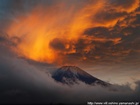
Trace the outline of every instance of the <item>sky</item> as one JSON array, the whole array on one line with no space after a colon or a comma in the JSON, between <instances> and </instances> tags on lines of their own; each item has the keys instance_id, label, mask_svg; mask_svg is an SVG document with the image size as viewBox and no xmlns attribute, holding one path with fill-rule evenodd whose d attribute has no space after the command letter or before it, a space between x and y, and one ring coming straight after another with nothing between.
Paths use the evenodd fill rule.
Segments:
<instances>
[{"instance_id":1,"label":"sky","mask_svg":"<svg viewBox=\"0 0 140 105\"><path fill-rule=\"evenodd\" d=\"M16 76L22 77L21 75L26 74L30 77L35 78L39 75L46 75L41 72L41 70L50 73L55 69L65 65L72 65L77 66L94 76L105 81L115 84L123 85L130 84L132 88L137 87L137 86L136 81L140 80L140 13L140 0L0 0L0 72L8 75L12 74L12 80L15 81ZM20 64L22 67L21 73L18 72ZM38 81L44 81L45 77ZM22 79L26 81L26 80L23 75ZM27 70L24 71L24 69L29 69L29 71ZM52 81L50 78L48 81ZM1 79L3 76L0 75ZM51 84L53 82L48 82Z\"/></svg>"},{"instance_id":2,"label":"sky","mask_svg":"<svg viewBox=\"0 0 140 105\"><path fill-rule=\"evenodd\" d=\"M80 1L70 0L60 0L59 2L54 0L45 0L37 1L39 0L32 1L24 0L15 1L1 0L0 11L1 27L1 31L7 35L0 36L2 37L6 36L15 43L16 48L14 49L17 55L30 59L41 62L52 63L60 65L65 65L74 64L79 65L83 63L84 65L100 63L111 63L134 62L135 60L139 60L139 12L139 0L123 0L125 1L119 0L84 0Z\"/></svg>"}]
</instances>

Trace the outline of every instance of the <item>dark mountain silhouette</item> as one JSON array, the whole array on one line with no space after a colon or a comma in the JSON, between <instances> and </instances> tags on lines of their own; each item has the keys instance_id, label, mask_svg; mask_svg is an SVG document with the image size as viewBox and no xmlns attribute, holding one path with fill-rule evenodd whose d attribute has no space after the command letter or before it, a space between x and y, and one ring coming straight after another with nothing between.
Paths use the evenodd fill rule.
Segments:
<instances>
[{"instance_id":1,"label":"dark mountain silhouette","mask_svg":"<svg viewBox=\"0 0 140 105\"><path fill-rule=\"evenodd\" d=\"M78 67L74 66L64 66L58 69L52 74L52 78L58 82L60 82L64 84L72 85L74 84L78 84L79 80L81 82L87 83L85 84L93 85L98 84L104 86L109 86L110 84L99 79L95 77L94 77Z\"/></svg>"}]
</instances>

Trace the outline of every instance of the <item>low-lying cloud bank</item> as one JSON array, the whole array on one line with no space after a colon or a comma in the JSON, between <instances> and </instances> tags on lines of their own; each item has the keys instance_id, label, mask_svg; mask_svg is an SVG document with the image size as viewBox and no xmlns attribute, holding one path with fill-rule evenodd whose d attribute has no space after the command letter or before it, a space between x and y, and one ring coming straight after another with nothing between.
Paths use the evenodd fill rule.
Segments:
<instances>
[{"instance_id":1,"label":"low-lying cloud bank","mask_svg":"<svg viewBox=\"0 0 140 105\"><path fill-rule=\"evenodd\" d=\"M86 85L83 83L77 84L71 87L57 83L52 79L49 73L46 73L35 66L30 64L25 60L17 57L10 51L5 47L1 46L0 47L1 50L0 55L0 85L1 83L0 90L0 103L48 103L60 103L79 104L86 103L89 101L93 101L91 102L98 101L116 101L114 102L123 101L139 101L140 99L140 81L136 81L136 87L134 90L130 88L129 84L121 86L119 85L114 85L111 87L92 86Z\"/></svg>"}]
</instances>

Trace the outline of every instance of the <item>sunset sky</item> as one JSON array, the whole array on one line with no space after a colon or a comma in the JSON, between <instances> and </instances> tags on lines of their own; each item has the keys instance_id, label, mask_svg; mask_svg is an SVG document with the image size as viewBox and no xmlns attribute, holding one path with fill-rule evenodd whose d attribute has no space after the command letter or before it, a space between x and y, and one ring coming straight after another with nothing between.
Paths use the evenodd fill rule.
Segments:
<instances>
[{"instance_id":1,"label":"sunset sky","mask_svg":"<svg viewBox=\"0 0 140 105\"><path fill-rule=\"evenodd\" d=\"M140 80L140 0L0 0L0 46L5 49L8 49L8 52L14 54L18 59L22 59L26 61L31 61L36 62L47 65L46 68L55 68L60 67L64 65L74 65L79 67L91 74L103 80L108 81L111 83L121 84L132 83L137 80Z\"/></svg>"}]
</instances>

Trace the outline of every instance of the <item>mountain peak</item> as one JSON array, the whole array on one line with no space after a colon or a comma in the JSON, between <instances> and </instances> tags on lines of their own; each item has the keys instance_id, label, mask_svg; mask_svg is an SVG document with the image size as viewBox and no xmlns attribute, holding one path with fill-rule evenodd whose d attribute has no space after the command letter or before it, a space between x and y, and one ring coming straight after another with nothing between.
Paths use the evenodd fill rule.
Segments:
<instances>
[{"instance_id":1,"label":"mountain peak","mask_svg":"<svg viewBox=\"0 0 140 105\"><path fill-rule=\"evenodd\" d=\"M69 72L67 71L74 73L75 74L79 73L84 74L82 73L86 74L87 73L83 71L83 70L76 66L63 66L60 68L58 69L64 72Z\"/></svg>"},{"instance_id":2,"label":"mountain peak","mask_svg":"<svg viewBox=\"0 0 140 105\"><path fill-rule=\"evenodd\" d=\"M76 83L77 85L78 81L83 82L90 85L98 84L106 86L109 84L105 82L95 77L94 77L83 70L76 66L62 66L62 67L56 70L52 76L52 78L58 82L62 82L60 83L71 85Z\"/></svg>"},{"instance_id":3,"label":"mountain peak","mask_svg":"<svg viewBox=\"0 0 140 105\"><path fill-rule=\"evenodd\" d=\"M62 66L61 69L68 70L73 70L78 71L76 70L81 70L79 67L75 66Z\"/></svg>"},{"instance_id":4,"label":"mountain peak","mask_svg":"<svg viewBox=\"0 0 140 105\"><path fill-rule=\"evenodd\" d=\"M61 69L68 70L76 70L81 69L79 67L75 66L62 66Z\"/></svg>"}]
</instances>

